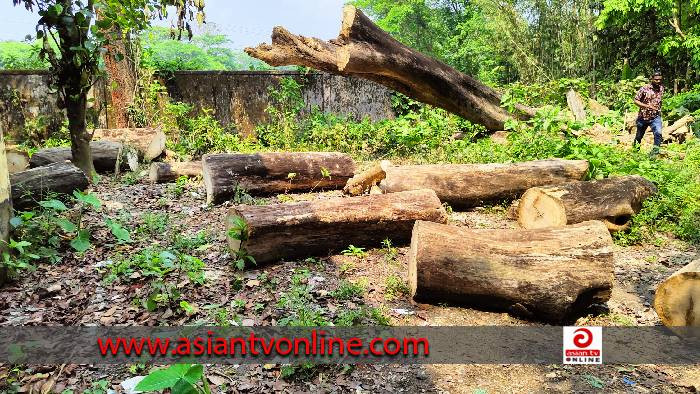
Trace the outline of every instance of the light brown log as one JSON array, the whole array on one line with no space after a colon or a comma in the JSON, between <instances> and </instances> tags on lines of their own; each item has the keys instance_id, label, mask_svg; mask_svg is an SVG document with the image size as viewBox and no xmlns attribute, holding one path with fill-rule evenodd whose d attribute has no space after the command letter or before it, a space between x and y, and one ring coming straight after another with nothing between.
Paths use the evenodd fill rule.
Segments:
<instances>
[{"instance_id":1,"label":"light brown log","mask_svg":"<svg viewBox=\"0 0 700 394\"><path fill-rule=\"evenodd\" d=\"M12 204L10 187L8 163L5 146L2 126L0 124L0 260L2 260L4 254L7 250L10 232L10 226L9 222L12 215ZM7 281L8 273L7 269L4 265L0 263L0 287Z\"/></svg>"},{"instance_id":2,"label":"light brown log","mask_svg":"<svg viewBox=\"0 0 700 394\"><path fill-rule=\"evenodd\" d=\"M696 327L700 327L700 260L696 260L675 273L659 285L656 291L654 303L654 307L659 317L664 325L670 327L692 326Z\"/></svg>"},{"instance_id":3,"label":"light brown log","mask_svg":"<svg viewBox=\"0 0 700 394\"><path fill-rule=\"evenodd\" d=\"M370 190L382 180L386 177L385 168L391 166L390 162L385 160L378 163L367 170L353 176L347 183L344 189L343 188L344 193L355 196L363 194Z\"/></svg>"},{"instance_id":4,"label":"light brown log","mask_svg":"<svg viewBox=\"0 0 700 394\"><path fill-rule=\"evenodd\" d=\"M512 117L501 105L501 93L437 60L422 54L402 44L376 25L365 15L353 6L345 6L343 13L342 26L338 37L327 42L319 39L294 35L280 26L274 27L272 35L272 45L262 44L254 48L244 49L248 54L273 66L297 65L341 75L360 77L379 83L419 101L445 109L475 123L481 124L491 130L502 130L506 120ZM517 104L517 116L524 119L534 116L534 109Z\"/></svg>"},{"instance_id":5,"label":"light brown log","mask_svg":"<svg viewBox=\"0 0 700 394\"><path fill-rule=\"evenodd\" d=\"M103 140L105 141L91 141L90 146L95 170L102 173L115 172L118 162L121 169L126 169L137 170L138 164L131 168L130 167L134 162L138 163L138 158L129 158L128 154L131 150L125 150L121 143ZM60 163L73 160L70 147L58 147L56 148L49 148L40 150L32 155L29 165L31 169L55 163Z\"/></svg>"},{"instance_id":6,"label":"light brown log","mask_svg":"<svg viewBox=\"0 0 700 394\"><path fill-rule=\"evenodd\" d=\"M8 170L10 174L18 172L23 171L29 167L29 156L26 151L20 149L15 146L7 145L5 148Z\"/></svg>"},{"instance_id":7,"label":"light brown log","mask_svg":"<svg viewBox=\"0 0 700 394\"><path fill-rule=\"evenodd\" d=\"M12 203L15 209L23 209L35 205L50 194L54 193L61 194L71 194L75 190L84 191L88 185L88 179L80 169L71 163L65 162L63 163L56 163L23 171L10 176Z\"/></svg>"},{"instance_id":8,"label":"light brown log","mask_svg":"<svg viewBox=\"0 0 700 394\"><path fill-rule=\"evenodd\" d=\"M333 152L281 152L275 153L240 154L209 154L202 157L202 173L207 193L207 202L217 204L232 198L236 193L242 190L253 195L265 195L280 193L342 188L354 174L355 164L351 157L345 154Z\"/></svg>"},{"instance_id":9,"label":"light brown log","mask_svg":"<svg viewBox=\"0 0 700 394\"><path fill-rule=\"evenodd\" d=\"M414 300L422 302L452 302L487 310L501 310L528 317L535 317L552 322L565 322L594 303L604 303L610 298L614 277L612 239L604 224L598 221L586 222L566 227L534 230L487 229L472 229L419 221L414 227L409 255L409 286Z\"/></svg>"},{"instance_id":10,"label":"light brown log","mask_svg":"<svg viewBox=\"0 0 700 394\"><path fill-rule=\"evenodd\" d=\"M669 126L662 128L663 141L676 141L681 143L685 141L688 137L688 136L692 135L688 126L688 125L696 120L690 115L686 115Z\"/></svg>"},{"instance_id":11,"label":"light brown log","mask_svg":"<svg viewBox=\"0 0 700 394\"><path fill-rule=\"evenodd\" d=\"M593 114L597 116L599 116L606 115L610 110L608 107L589 97L588 102L588 107Z\"/></svg>"},{"instance_id":12,"label":"light brown log","mask_svg":"<svg viewBox=\"0 0 700 394\"><path fill-rule=\"evenodd\" d=\"M377 246L388 237L395 244L408 243L415 220L433 221L443 223L447 222L447 215L435 193L430 190L414 191L384 195L371 195L265 206L238 206L230 210L227 220L227 228L236 230L236 220L242 220L246 225L247 230L242 242L228 234L229 247L236 253L241 250L254 257L258 263L273 262L278 260L321 255L339 251L351 245L359 247Z\"/></svg>"},{"instance_id":13,"label":"light brown log","mask_svg":"<svg viewBox=\"0 0 700 394\"><path fill-rule=\"evenodd\" d=\"M566 97L567 103L569 108L573 114L576 121L585 121L586 119L585 105L581 96L581 95L572 89L571 89L566 93Z\"/></svg>"},{"instance_id":14,"label":"light brown log","mask_svg":"<svg viewBox=\"0 0 700 394\"><path fill-rule=\"evenodd\" d=\"M157 162L151 163L149 174L149 177L152 182L159 183L164 183L176 181L180 176L193 177L202 176L202 161L196 161L194 162Z\"/></svg>"},{"instance_id":15,"label":"light brown log","mask_svg":"<svg viewBox=\"0 0 700 394\"><path fill-rule=\"evenodd\" d=\"M118 129L95 129L93 140L105 140L122 143L129 146L136 148L144 161L149 162L160 156L165 151L166 143L166 136L160 128L122 128Z\"/></svg>"},{"instance_id":16,"label":"light brown log","mask_svg":"<svg viewBox=\"0 0 700 394\"><path fill-rule=\"evenodd\" d=\"M580 160L565 160L556 159L520 163L498 164L455 164L431 165L391 166L386 169L386 178L379 184L385 193L421 189L433 189L441 200L455 207L473 207L483 203L516 198L531 187L560 184L583 179L588 169L588 162Z\"/></svg>"},{"instance_id":17,"label":"light brown log","mask_svg":"<svg viewBox=\"0 0 700 394\"><path fill-rule=\"evenodd\" d=\"M626 230L630 226L632 217L640 210L645 199L656 193L655 185L641 176L631 176L615 177L599 180L584 182L574 182L556 186L530 188L521 198L518 208L518 221L521 227L531 229L562 226L592 220L602 220L611 232Z\"/></svg>"}]
</instances>

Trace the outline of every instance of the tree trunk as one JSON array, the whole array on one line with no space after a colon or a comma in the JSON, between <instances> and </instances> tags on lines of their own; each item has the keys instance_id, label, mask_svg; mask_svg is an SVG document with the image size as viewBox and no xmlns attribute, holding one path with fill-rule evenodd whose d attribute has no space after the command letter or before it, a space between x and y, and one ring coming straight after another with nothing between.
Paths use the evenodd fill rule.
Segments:
<instances>
[{"instance_id":1,"label":"tree trunk","mask_svg":"<svg viewBox=\"0 0 700 394\"><path fill-rule=\"evenodd\" d=\"M10 174L18 172L23 171L29 167L29 158L28 154L24 151L20 150L14 146L9 145L5 147L8 170Z\"/></svg>"},{"instance_id":2,"label":"tree trunk","mask_svg":"<svg viewBox=\"0 0 700 394\"><path fill-rule=\"evenodd\" d=\"M279 153L235 154L213 154L205 155L202 160L203 179L207 190L207 202L217 204L231 198L241 191L256 195L265 195L279 193L308 191L326 189L338 189L344 187L349 178L353 176L355 164L351 157L345 154L332 152L283 152Z\"/></svg>"},{"instance_id":3,"label":"tree trunk","mask_svg":"<svg viewBox=\"0 0 700 394\"><path fill-rule=\"evenodd\" d=\"M658 286L654 302L654 307L659 317L664 325L670 327L692 326L700 327L700 260L696 260L675 273Z\"/></svg>"},{"instance_id":4,"label":"tree trunk","mask_svg":"<svg viewBox=\"0 0 700 394\"><path fill-rule=\"evenodd\" d=\"M155 162L151 164L150 171L150 181L157 183L161 183L172 182L176 180L181 176L192 177L202 176L202 164L200 160L196 162L173 162L169 163Z\"/></svg>"},{"instance_id":5,"label":"tree trunk","mask_svg":"<svg viewBox=\"0 0 700 394\"><path fill-rule=\"evenodd\" d=\"M472 229L418 221L414 227L409 255L409 286L415 301L452 302L489 310L502 310L526 317L537 317L549 322L566 322L594 303L605 303L610 297L614 279L613 244L610 234L601 222L592 221L565 227L534 230Z\"/></svg>"},{"instance_id":6,"label":"tree trunk","mask_svg":"<svg viewBox=\"0 0 700 394\"><path fill-rule=\"evenodd\" d=\"M10 230L10 226L9 222L12 215L12 203L10 191L10 186L8 166L4 141L3 130L0 125L0 261L3 261L3 254L7 251L7 247L9 239ZM0 287L7 281L7 268L0 262Z\"/></svg>"},{"instance_id":7,"label":"tree trunk","mask_svg":"<svg viewBox=\"0 0 700 394\"><path fill-rule=\"evenodd\" d=\"M558 227L590 220L602 220L611 232L622 231L629 227L632 217L640 210L645 199L656 193L656 187L651 182L640 176L624 176L586 182L575 182L549 187L537 187L529 189L522 197L518 207L518 221L522 228L533 229L551 227Z\"/></svg>"},{"instance_id":8,"label":"tree trunk","mask_svg":"<svg viewBox=\"0 0 700 394\"><path fill-rule=\"evenodd\" d=\"M54 193L61 194L70 194L75 190L82 191L86 189L89 183L88 179L82 170L70 163L63 162L31 169L11 175L10 179L12 202L15 209L23 209L35 205L50 194Z\"/></svg>"},{"instance_id":9,"label":"tree trunk","mask_svg":"<svg viewBox=\"0 0 700 394\"><path fill-rule=\"evenodd\" d=\"M385 167L386 168L392 165L389 161L385 160L373 166L369 169L353 176L347 183L343 190L347 194L355 196L363 194L369 191L386 177Z\"/></svg>"},{"instance_id":10,"label":"tree trunk","mask_svg":"<svg viewBox=\"0 0 700 394\"><path fill-rule=\"evenodd\" d=\"M429 189L384 195L377 195L309 201L290 204L281 204L266 206L240 206L231 209L227 218L228 238L230 248L235 252L244 251L259 263L273 262L279 260L326 254L339 251L351 245L359 247L380 245L382 241L388 238L397 245L408 242L414 222L418 220L432 221L446 223L447 215L435 193ZM243 230L243 242L231 236L240 232L240 225L236 222L242 222L247 231Z\"/></svg>"},{"instance_id":11,"label":"tree trunk","mask_svg":"<svg viewBox=\"0 0 700 394\"><path fill-rule=\"evenodd\" d=\"M97 172L105 173L117 170L117 163L121 164L119 169L125 169L129 168L129 163L134 161L134 159L123 156L131 151L125 151L122 144L116 142L106 141L92 141L90 144L91 152L93 160L93 164ZM70 148L62 148L51 148L43 149L33 154L30 160L30 168L34 168L62 162L71 161L71 155Z\"/></svg>"},{"instance_id":12,"label":"tree trunk","mask_svg":"<svg viewBox=\"0 0 700 394\"><path fill-rule=\"evenodd\" d=\"M106 52L103 57L109 86L111 110L108 113L108 124L114 128L126 128L132 126L127 109L132 102L136 91L137 76L136 75L136 66L134 62L134 54L131 48L129 33L123 34L121 30L115 25L106 32L110 37L110 41ZM121 54L122 60L117 59Z\"/></svg>"},{"instance_id":13,"label":"tree trunk","mask_svg":"<svg viewBox=\"0 0 700 394\"><path fill-rule=\"evenodd\" d=\"M248 54L273 66L295 65L304 66L336 74L364 78L384 85L419 101L445 109L475 123L481 124L491 130L502 130L506 120L512 117L501 105L501 94L493 89L441 62L420 53L400 43L376 25L359 10L352 6L345 6L343 13L342 27L338 38L327 42L317 39L293 35L282 27L275 27L272 34L272 45L262 44L255 48L245 48ZM525 119L535 114L533 108L517 105L518 117Z\"/></svg>"},{"instance_id":14,"label":"tree trunk","mask_svg":"<svg viewBox=\"0 0 700 394\"><path fill-rule=\"evenodd\" d=\"M67 94L65 101L71 141L72 162L83 171L89 180L92 181L96 172L93 164L90 146L92 135L87 129L86 120L87 98L87 92L82 92L75 94Z\"/></svg>"},{"instance_id":15,"label":"tree trunk","mask_svg":"<svg viewBox=\"0 0 700 394\"><path fill-rule=\"evenodd\" d=\"M387 193L410 190L433 189L441 200L455 207L465 208L477 206L485 202L491 202L518 197L529 188L537 186L555 185L583 179L588 169L588 162L580 160L565 160L556 159L520 163L498 164L456 164L391 166L386 169L386 177L379 186Z\"/></svg>"},{"instance_id":16,"label":"tree trunk","mask_svg":"<svg viewBox=\"0 0 700 394\"><path fill-rule=\"evenodd\" d=\"M160 128L120 128L116 129L95 129L93 139L98 140L104 140L123 143L124 144L136 148L144 161L149 162L162 155L165 150L166 144L166 136Z\"/></svg>"}]
</instances>

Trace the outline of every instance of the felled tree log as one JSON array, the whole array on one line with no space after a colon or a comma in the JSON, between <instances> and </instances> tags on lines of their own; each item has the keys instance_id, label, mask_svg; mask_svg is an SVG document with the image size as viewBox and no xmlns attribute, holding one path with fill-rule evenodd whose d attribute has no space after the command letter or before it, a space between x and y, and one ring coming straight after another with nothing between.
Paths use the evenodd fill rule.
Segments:
<instances>
[{"instance_id":1,"label":"felled tree log","mask_svg":"<svg viewBox=\"0 0 700 394\"><path fill-rule=\"evenodd\" d=\"M656 291L654 303L654 307L659 317L664 325L670 327L693 326L700 327L700 260L696 260L675 273L659 285Z\"/></svg>"},{"instance_id":2,"label":"felled tree log","mask_svg":"<svg viewBox=\"0 0 700 394\"><path fill-rule=\"evenodd\" d=\"M422 189L433 189L441 200L455 207L473 207L485 202L516 198L529 188L537 186L560 184L583 179L588 169L588 162L580 160L565 160L556 159L520 163L500 164L454 164L393 166L386 168L386 178L379 184L385 193Z\"/></svg>"},{"instance_id":3,"label":"felled tree log","mask_svg":"<svg viewBox=\"0 0 700 394\"><path fill-rule=\"evenodd\" d=\"M382 241L388 238L397 244L408 243L414 222L418 220L433 221L443 223L447 222L447 215L435 193L429 189L384 195L371 195L356 197L309 201L299 203L264 206L238 206L231 209L227 218L228 238L230 248L235 252L243 250L259 263L271 262L283 259L320 255L339 251L351 244L358 247L379 245ZM240 232L239 222L244 222L246 230L243 237L231 237ZM235 238L243 238L242 242Z\"/></svg>"},{"instance_id":4,"label":"felled tree log","mask_svg":"<svg viewBox=\"0 0 700 394\"><path fill-rule=\"evenodd\" d=\"M75 190L85 190L88 185L88 179L84 173L77 167L71 163L67 162L63 162L35 168L14 174L10 176L12 203L15 209L23 209L34 205L46 197L49 193L70 194Z\"/></svg>"},{"instance_id":5,"label":"felled tree log","mask_svg":"<svg viewBox=\"0 0 700 394\"><path fill-rule=\"evenodd\" d=\"M149 162L160 156L165 151L166 143L166 136L160 128L121 128L117 129L95 129L93 140L104 140L122 143L129 146L136 148L143 160Z\"/></svg>"},{"instance_id":6,"label":"felled tree log","mask_svg":"<svg viewBox=\"0 0 700 394\"><path fill-rule=\"evenodd\" d=\"M385 160L373 166L369 169L353 176L347 183L343 191L347 194L355 196L363 194L367 191L369 191L382 180L384 179L386 175L385 168L389 167L391 163Z\"/></svg>"},{"instance_id":7,"label":"felled tree log","mask_svg":"<svg viewBox=\"0 0 700 394\"><path fill-rule=\"evenodd\" d=\"M133 165L135 171L138 164L138 157L129 158L129 154L134 154L133 150L125 149L121 143L109 141L91 141L90 146L93 160L93 164L97 172L114 172L117 168L117 163L119 163L120 169L126 169ZM60 163L73 160L70 147L58 147L43 149L33 154L29 162L30 168L34 168L44 166L55 163Z\"/></svg>"},{"instance_id":8,"label":"felled tree log","mask_svg":"<svg viewBox=\"0 0 700 394\"><path fill-rule=\"evenodd\" d=\"M2 127L0 127L0 258L6 252L9 239L10 230L10 226L9 222L12 215L12 203L10 189L8 162L6 152ZM4 264L0 264L0 287L6 282L8 273Z\"/></svg>"},{"instance_id":9,"label":"felled tree log","mask_svg":"<svg viewBox=\"0 0 700 394\"><path fill-rule=\"evenodd\" d=\"M481 124L491 130L502 130L506 120L512 117L501 105L501 94L495 90L437 60L422 54L400 43L376 25L365 15L353 6L345 6L341 30L337 38L327 42L317 39L294 35L280 26L274 27L272 35L272 45L262 44L254 48L244 49L248 54L273 66L296 65L305 66L335 74L360 77L379 83L419 101L445 109L475 123ZM530 118L534 113L533 108L517 105L518 118Z\"/></svg>"},{"instance_id":10,"label":"felled tree log","mask_svg":"<svg viewBox=\"0 0 700 394\"><path fill-rule=\"evenodd\" d=\"M694 116L686 115L669 126L662 129L662 133L664 141L676 141L681 143L685 141L688 137L688 136L692 135L688 124L695 121Z\"/></svg>"},{"instance_id":11,"label":"felled tree log","mask_svg":"<svg viewBox=\"0 0 700 394\"><path fill-rule=\"evenodd\" d=\"M8 171L11 174L18 172L23 171L29 167L29 158L28 154L24 151L20 150L13 146L9 145L5 147L4 151L6 155Z\"/></svg>"},{"instance_id":12,"label":"felled tree log","mask_svg":"<svg viewBox=\"0 0 700 394\"><path fill-rule=\"evenodd\" d=\"M551 227L558 227L590 220L602 220L611 232L622 231L629 227L632 217L640 210L645 199L656 193L656 188L653 183L640 176L625 176L585 182L573 182L556 186L530 188L521 198L518 208L518 221L521 227L528 229L533 229Z\"/></svg>"},{"instance_id":13,"label":"felled tree log","mask_svg":"<svg viewBox=\"0 0 700 394\"><path fill-rule=\"evenodd\" d=\"M529 230L489 229L472 229L419 221L414 227L409 255L409 286L414 300L422 302L452 302L489 310L502 310L527 317L534 317L553 322L564 322L594 303L604 303L610 298L614 277L612 239L604 224L596 220L560 228Z\"/></svg>"},{"instance_id":14,"label":"felled tree log","mask_svg":"<svg viewBox=\"0 0 700 394\"><path fill-rule=\"evenodd\" d=\"M160 183L172 182L178 179L180 176L195 177L202 175L202 161L197 161L195 162L155 162L151 164L149 175L151 182Z\"/></svg>"},{"instance_id":15,"label":"felled tree log","mask_svg":"<svg viewBox=\"0 0 700 394\"><path fill-rule=\"evenodd\" d=\"M264 195L287 192L342 188L354 174L355 164L351 157L345 154L332 152L280 152L275 153L241 154L209 154L202 157L202 173L207 192L207 203L220 203L231 198L241 190L254 195Z\"/></svg>"},{"instance_id":16,"label":"felled tree log","mask_svg":"<svg viewBox=\"0 0 700 394\"><path fill-rule=\"evenodd\" d=\"M574 116L574 119L578 121L585 121L586 117L585 106L582 96L571 88L566 94L566 98L568 106Z\"/></svg>"}]
</instances>

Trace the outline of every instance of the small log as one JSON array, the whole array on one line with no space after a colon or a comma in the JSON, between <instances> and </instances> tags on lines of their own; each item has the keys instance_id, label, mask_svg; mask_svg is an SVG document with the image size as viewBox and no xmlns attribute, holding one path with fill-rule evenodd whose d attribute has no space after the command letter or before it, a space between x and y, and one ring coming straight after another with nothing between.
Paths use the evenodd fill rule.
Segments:
<instances>
[{"instance_id":1,"label":"small log","mask_svg":"<svg viewBox=\"0 0 700 394\"><path fill-rule=\"evenodd\" d=\"M355 164L351 157L345 154L332 152L281 152L275 153L241 154L213 154L205 155L202 160L202 173L207 192L207 202L218 204L231 198L242 189L253 195L266 195L280 193L342 188L353 175L355 168Z\"/></svg>"},{"instance_id":2,"label":"small log","mask_svg":"<svg viewBox=\"0 0 700 394\"><path fill-rule=\"evenodd\" d=\"M11 174L26 170L29 166L29 155L24 151L19 149L15 146L8 145L5 149L6 156L8 169L9 173Z\"/></svg>"},{"instance_id":3,"label":"small log","mask_svg":"<svg viewBox=\"0 0 700 394\"><path fill-rule=\"evenodd\" d=\"M414 300L422 302L452 302L489 310L502 310L527 317L535 317L552 322L565 322L594 303L603 303L609 300L614 279L613 244L612 239L604 224L597 221L586 222L567 227L535 230L472 229L419 221L414 227L409 254L409 286Z\"/></svg>"},{"instance_id":4,"label":"small log","mask_svg":"<svg viewBox=\"0 0 700 394\"><path fill-rule=\"evenodd\" d=\"M377 184L386 177L385 168L389 167L391 163L385 160L375 165L369 169L356 175L348 181L344 189L343 188L344 193L355 196L363 194Z\"/></svg>"},{"instance_id":5,"label":"small log","mask_svg":"<svg viewBox=\"0 0 700 394\"><path fill-rule=\"evenodd\" d=\"M588 162L584 160L565 160L556 159L520 163L498 164L460 164L395 166L386 168L386 178L379 184L385 193L422 189L433 189L441 200L455 207L474 207L486 202L517 198L528 189L536 186L555 185L583 179L588 169Z\"/></svg>"},{"instance_id":6,"label":"small log","mask_svg":"<svg viewBox=\"0 0 700 394\"><path fill-rule=\"evenodd\" d=\"M611 232L623 231L629 227L633 216L640 210L645 199L656 193L657 190L653 183L642 177L636 176L617 177L585 182L574 182L556 186L531 188L524 194L518 207L518 221L521 227L528 229L534 229L550 227L558 227L590 220L602 220Z\"/></svg>"},{"instance_id":7,"label":"small log","mask_svg":"<svg viewBox=\"0 0 700 394\"><path fill-rule=\"evenodd\" d=\"M656 291L654 303L654 307L659 317L664 325L670 327L676 327L689 326L700 327L700 260L696 260L678 271L659 285Z\"/></svg>"},{"instance_id":8,"label":"small log","mask_svg":"<svg viewBox=\"0 0 700 394\"><path fill-rule=\"evenodd\" d=\"M9 162L7 158L2 127L0 127L0 259L2 259L3 253L7 251L7 247L10 233L10 221L12 214L12 204L10 188L9 173ZM8 280L8 271L4 264L0 264L0 287Z\"/></svg>"},{"instance_id":9,"label":"small log","mask_svg":"<svg viewBox=\"0 0 700 394\"><path fill-rule=\"evenodd\" d=\"M115 172L118 161L121 169L127 169L136 170L137 168L131 167L136 160L127 156L134 151L125 150L121 143L109 141L91 141L90 146L95 170L102 173ZM58 147L43 149L33 154L29 162L30 168L34 168L44 166L55 163L60 163L73 160L70 147Z\"/></svg>"},{"instance_id":10,"label":"small log","mask_svg":"<svg viewBox=\"0 0 700 394\"><path fill-rule=\"evenodd\" d=\"M161 162L155 162L150 165L149 177L152 182L159 183L164 183L176 181L180 176L193 177L202 176L202 161L196 161L194 162L171 162L167 163Z\"/></svg>"},{"instance_id":11,"label":"small log","mask_svg":"<svg viewBox=\"0 0 700 394\"><path fill-rule=\"evenodd\" d=\"M166 136L160 128L122 128L118 129L95 129L93 136L93 140L106 140L121 143L136 148L144 161L149 162L162 155L165 150L166 144Z\"/></svg>"},{"instance_id":12,"label":"small log","mask_svg":"<svg viewBox=\"0 0 700 394\"><path fill-rule=\"evenodd\" d=\"M14 174L10 176L12 203L15 209L23 209L35 205L40 201L52 193L63 194L70 194L75 190L84 191L88 186L88 179L80 169L71 163L67 162L63 162L35 168Z\"/></svg>"},{"instance_id":13,"label":"small log","mask_svg":"<svg viewBox=\"0 0 700 394\"><path fill-rule=\"evenodd\" d=\"M571 88L566 94L566 98L567 102L569 108L573 114L576 121L586 121L586 116L585 107L582 96Z\"/></svg>"},{"instance_id":14,"label":"small log","mask_svg":"<svg viewBox=\"0 0 700 394\"><path fill-rule=\"evenodd\" d=\"M235 252L243 250L259 263L263 263L308 256L323 255L341 250L349 245L362 246L378 246L387 237L397 244L408 243L415 220L432 221L446 223L447 215L435 193L429 189L399 193L321 200L265 206L239 206L231 209L227 218L228 240L230 248ZM242 242L231 235L238 228L235 223L242 220L245 224L247 231Z\"/></svg>"}]
</instances>

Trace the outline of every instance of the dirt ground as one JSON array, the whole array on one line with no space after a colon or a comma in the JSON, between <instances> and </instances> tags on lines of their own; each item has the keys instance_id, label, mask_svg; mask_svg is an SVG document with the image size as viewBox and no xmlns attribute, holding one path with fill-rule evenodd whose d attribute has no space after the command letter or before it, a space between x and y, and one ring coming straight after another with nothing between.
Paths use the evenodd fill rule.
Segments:
<instances>
[{"instance_id":1,"label":"dirt ground","mask_svg":"<svg viewBox=\"0 0 700 394\"><path fill-rule=\"evenodd\" d=\"M225 246L223 219L230 205L210 207L205 204L205 194L201 183L191 183L179 197L173 191L173 185L152 185L143 181L133 184L108 180L97 186L95 192L103 202L103 213L90 215L87 220L99 223L105 213L123 221L132 232L133 243L117 246L103 225L93 232L93 248L81 256L67 252L59 264L39 266L37 270L0 289L0 325L164 325L221 324L213 310L242 325L275 325L288 314L278 304L280 297L290 290L292 274L307 270L307 284L311 284L314 305L330 320L344 311L375 307L389 318L392 325L529 325L538 323L521 320L504 313L493 313L445 305L414 304L406 293L387 288L387 278L397 276L405 281L407 272L406 247L371 249L365 257L339 255L310 260L285 262L241 271L235 269ZM208 366L207 373L215 391L268 393L337 392L537 393L544 392L592 392L679 393L700 391L700 366L626 365L583 366L489 365L361 365L353 367L318 367L308 375L282 379L280 365ZM185 281L176 282L184 297L196 310L191 316L169 308L150 313L137 302L147 290L137 277L133 283L105 283L106 267L114 260L152 245L167 246L174 233L193 236L202 229L208 240L190 253L206 262L206 284L197 286ZM615 248L615 288L607 309L594 316L583 317L576 323L602 325L659 325L659 320L650 306L656 285L663 279L695 258L699 250L669 238L662 238L653 245ZM45 366L0 366L0 392L61 392L67 388L79 393L87 389L105 388L103 392L124 392L120 384L131 377L148 373L143 365L109 367L81 365ZM516 222L507 219L505 209L498 207L450 214L454 224L478 228L513 228ZM340 301L327 295L347 281L364 285L363 295ZM310 195L288 196L267 199L267 203L336 196L338 191Z\"/></svg>"}]
</instances>

